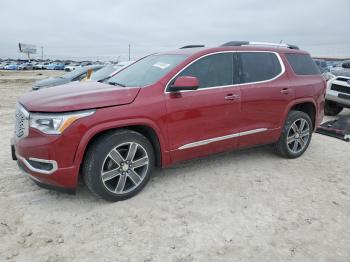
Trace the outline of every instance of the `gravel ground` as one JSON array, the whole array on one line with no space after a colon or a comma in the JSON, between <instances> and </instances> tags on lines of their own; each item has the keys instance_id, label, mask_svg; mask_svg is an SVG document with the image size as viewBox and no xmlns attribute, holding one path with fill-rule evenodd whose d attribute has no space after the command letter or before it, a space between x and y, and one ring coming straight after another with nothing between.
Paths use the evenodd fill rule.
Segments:
<instances>
[{"instance_id":1,"label":"gravel ground","mask_svg":"<svg viewBox=\"0 0 350 262\"><path fill-rule=\"evenodd\" d=\"M109 203L95 197L81 184L76 196L49 191L38 187L20 173L10 154L10 140L13 130L14 107L17 97L30 90L34 80L63 72L30 71L26 72L0 72L0 168L0 261L201 261L350 261L350 168L349 164L350 144L333 138L315 134L307 152L300 159L286 160L274 155L268 147L263 147L211 156L207 158L190 161L165 170L158 170L144 190L134 198L123 202ZM341 113L350 117L350 109Z\"/></svg>"}]
</instances>

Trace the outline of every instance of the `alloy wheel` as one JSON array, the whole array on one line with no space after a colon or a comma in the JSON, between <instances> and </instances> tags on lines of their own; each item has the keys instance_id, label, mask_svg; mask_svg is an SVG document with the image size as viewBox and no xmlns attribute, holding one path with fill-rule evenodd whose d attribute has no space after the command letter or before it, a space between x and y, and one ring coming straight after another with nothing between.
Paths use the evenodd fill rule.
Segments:
<instances>
[{"instance_id":1,"label":"alloy wheel","mask_svg":"<svg viewBox=\"0 0 350 262\"><path fill-rule=\"evenodd\" d=\"M103 163L101 173L101 178L103 183L107 190L115 194L124 194L132 191L138 187L141 184L145 177L148 169L149 163L149 158L146 150L139 144L135 142L127 142L119 145L112 149L108 154Z\"/></svg>"},{"instance_id":2,"label":"alloy wheel","mask_svg":"<svg viewBox=\"0 0 350 262\"><path fill-rule=\"evenodd\" d=\"M301 118L293 122L291 126L288 131L287 138L287 144L288 148L292 153L296 154L300 152L305 149L305 148L308 144L310 137L310 128L309 124L305 119Z\"/></svg>"}]
</instances>

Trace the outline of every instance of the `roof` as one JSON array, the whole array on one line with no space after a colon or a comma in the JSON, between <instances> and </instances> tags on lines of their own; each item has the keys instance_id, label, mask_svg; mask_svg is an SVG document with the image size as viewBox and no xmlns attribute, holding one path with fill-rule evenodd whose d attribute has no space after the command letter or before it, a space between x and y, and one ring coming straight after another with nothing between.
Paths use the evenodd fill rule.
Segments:
<instances>
[{"instance_id":1,"label":"roof","mask_svg":"<svg viewBox=\"0 0 350 262\"><path fill-rule=\"evenodd\" d=\"M252 45L245 45L241 46L230 46L208 47L200 47L179 49L168 51L157 53L160 54L182 54L191 56L196 54L201 55L203 55L207 53L222 52L229 51L267 51L281 53L307 53L307 52L300 50L296 49L292 49L285 47L274 46Z\"/></svg>"}]
</instances>

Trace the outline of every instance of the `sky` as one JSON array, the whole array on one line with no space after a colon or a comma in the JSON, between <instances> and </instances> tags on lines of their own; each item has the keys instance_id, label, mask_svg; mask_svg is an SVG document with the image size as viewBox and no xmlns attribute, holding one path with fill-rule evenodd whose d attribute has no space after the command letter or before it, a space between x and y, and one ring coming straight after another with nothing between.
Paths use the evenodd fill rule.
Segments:
<instances>
[{"instance_id":1,"label":"sky","mask_svg":"<svg viewBox=\"0 0 350 262\"><path fill-rule=\"evenodd\" d=\"M289 43L298 45L302 49L309 51L314 56L339 57L350 57L350 30L349 26L350 8L350 0L296 0L292 1L272 0L147 0L140 1L131 0L30 0L0 0L0 58L23 58L27 56L18 52L18 42L37 45L38 53L32 57L41 58L41 47L43 47L44 58L84 60L128 60L128 44L131 48L131 59L136 59L150 53L175 49L188 44L203 44L207 46L217 46L232 40L240 40Z\"/></svg>"}]
</instances>

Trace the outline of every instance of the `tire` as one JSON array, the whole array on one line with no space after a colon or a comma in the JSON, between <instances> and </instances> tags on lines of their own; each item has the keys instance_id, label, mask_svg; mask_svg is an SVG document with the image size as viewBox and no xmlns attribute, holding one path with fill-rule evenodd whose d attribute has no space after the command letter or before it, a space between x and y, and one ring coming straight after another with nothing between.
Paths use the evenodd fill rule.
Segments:
<instances>
[{"instance_id":1,"label":"tire","mask_svg":"<svg viewBox=\"0 0 350 262\"><path fill-rule=\"evenodd\" d=\"M331 116L335 116L339 114L343 109L343 107L338 105L337 103L332 101L326 100L324 110L326 115Z\"/></svg>"},{"instance_id":2,"label":"tire","mask_svg":"<svg viewBox=\"0 0 350 262\"><path fill-rule=\"evenodd\" d=\"M287 158L292 159L300 157L304 153L308 147L310 143L312 137L313 129L313 125L310 118L308 114L300 111L293 111L295 110L289 112L289 113L278 142L274 145L276 153L281 156Z\"/></svg>"},{"instance_id":3,"label":"tire","mask_svg":"<svg viewBox=\"0 0 350 262\"><path fill-rule=\"evenodd\" d=\"M108 201L119 201L128 199L134 196L142 190L149 180L154 169L155 163L154 149L148 139L141 134L130 130L121 129L116 131L106 133L94 141L89 147L83 162L82 170L85 183L90 191Z\"/></svg>"}]
</instances>

